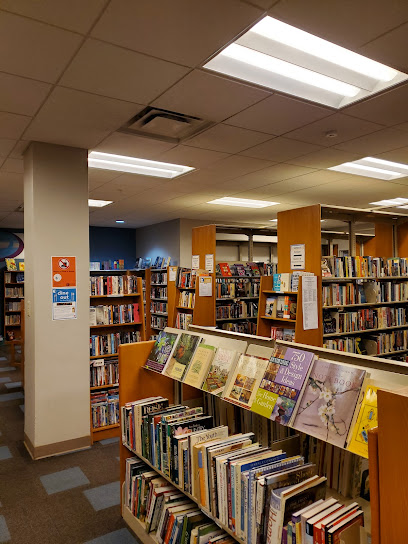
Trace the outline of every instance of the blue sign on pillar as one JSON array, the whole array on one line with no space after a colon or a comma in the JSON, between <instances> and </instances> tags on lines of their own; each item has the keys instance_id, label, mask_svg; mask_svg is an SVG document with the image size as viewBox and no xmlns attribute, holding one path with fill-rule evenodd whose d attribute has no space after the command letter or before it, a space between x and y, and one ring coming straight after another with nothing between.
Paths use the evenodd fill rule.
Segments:
<instances>
[{"instance_id":1,"label":"blue sign on pillar","mask_svg":"<svg viewBox=\"0 0 408 544\"><path fill-rule=\"evenodd\" d=\"M53 320L57 320L76 319L77 317L76 313L77 291L76 287L71 287L69 288L57 288L52 289L52 304L53 308L52 317Z\"/></svg>"}]
</instances>

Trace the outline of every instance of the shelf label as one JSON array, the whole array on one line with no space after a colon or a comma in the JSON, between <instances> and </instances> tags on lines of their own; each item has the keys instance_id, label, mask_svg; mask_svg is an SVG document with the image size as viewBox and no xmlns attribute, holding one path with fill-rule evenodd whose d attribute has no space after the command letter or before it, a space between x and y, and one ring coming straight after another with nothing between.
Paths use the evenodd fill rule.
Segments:
<instances>
[{"instance_id":1,"label":"shelf label","mask_svg":"<svg viewBox=\"0 0 408 544\"><path fill-rule=\"evenodd\" d=\"M295 244L290 246L290 270L305 270L305 244Z\"/></svg>"}]
</instances>

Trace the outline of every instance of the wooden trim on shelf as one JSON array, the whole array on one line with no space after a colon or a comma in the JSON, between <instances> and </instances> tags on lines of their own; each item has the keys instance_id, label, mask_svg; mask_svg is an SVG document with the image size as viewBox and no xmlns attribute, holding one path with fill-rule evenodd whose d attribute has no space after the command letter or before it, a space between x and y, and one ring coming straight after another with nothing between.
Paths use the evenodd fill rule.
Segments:
<instances>
[{"instance_id":1,"label":"wooden trim on shelf","mask_svg":"<svg viewBox=\"0 0 408 544\"><path fill-rule=\"evenodd\" d=\"M117 384L110 384L99 386L91 386L90 389L92 391L102 390L110 388L114 388L119 386L119 383L115 383Z\"/></svg>"},{"instance_id":2,"label":"wooden trim on shelf","mask_svg":"<svg viewBox=\"0 0 408 544\"><path fill-rule=\"evenodd\" d=\"M90 295L90 299L105 298L114 298L131 297L135 297L140 296L140 293L132 293L130 294L120 294L100 295Z\"/></svg>"},{"instance_id":3,"label":"wooden trim on shelf","mask_svg":"<svg viewBox=\"0 0 408 544\"><path fill-rule=\"evenodd\" d=\"M94 356L90 356L90 358L91 360L96 359L108 358L113 357L118 357L118 353L114 353L112 354L106 354Z\"/></svg>"},{"instance_id":4,"label":"wooden trim on shelf","mask_svg":"<svg viewBox=\"0 0 408 544\"><path fill-rule=\"evenodd\" d=\"M292 323L296 323L296 319L281 318L277 317L265 316L261 316L261 319L263 319L275 321L287 322Z\"/></svg>"},{"instance_id":5,"label":"wooden trim on shelf","mask_svg":"<svg viewBox=\"0 0 408 544\"><path fill-rule=\"evenodd\" d=\"M408 304L408 301L391 301L387 302L364 303L343 304L337 305L323 306L323 309L326 309L339 310L343 308L362 307L373 307L389 305Z\"/></svg>"},{"instance_id":6,"label":"wooden trim on shelf","mask_svg":"<svg viewBox=\"0 0 408 544\"><path fill-rule=\"evenodd\" d=\"M377 328L369 329L365 329L356 331L344 332L326 333L323 335L325 339L326 338L341 336L346 336L365 333L370 333L380 331L396 330L400 329L404 329L408 328L408 324L404 324L404 325L393 326Z\"/></svg>"},{"instance_id":7,"label":"wooden trim on shelf","mask_svg":"<svg viewBox=\"0 0 408 544\"><path fill-rule=\"evenodd\" d=\"M295 292L291 291L281 291L265 290L264 293L269 294L286 295L298 295L298 293L296 290Z\"/></svg>"},{"instance_id":8,"label":"wooden trim on shelf","mask_svg":"<svg viewBox=\"0 0 408 544\"><path fill-rule=\"evenodd\" d=\"M127 323L110 324L104 325L96 325L90 326L90 329L94 329L112 327L132 326L138 325L142 325L142 322L131 322Z\"/></svg>"}]
</instances>

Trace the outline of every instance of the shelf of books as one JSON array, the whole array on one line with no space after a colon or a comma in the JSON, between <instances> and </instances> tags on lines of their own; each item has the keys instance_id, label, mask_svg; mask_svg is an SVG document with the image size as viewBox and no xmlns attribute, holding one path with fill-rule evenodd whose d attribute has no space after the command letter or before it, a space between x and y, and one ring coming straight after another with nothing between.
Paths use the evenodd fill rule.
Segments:
<instances>
[{"instance_id":1,"label":"shelf of books","mask_svg":"<svg viewBox=\"0 0 408 544\"><path fill-rule=\"evenodd\" d=\"M146 339L142 287L142 278L138 277L130 270L117 269L109 271L94 270L90 272L90 394L91 420L91 433L93 441L119 436L119 391L118 387L119 379L118 348L120 344L138 342Z\"/></svg>"},{"instance_id":2,"label":"shelf of books","mask_svg":"<svg viewBox=\"0 0 408 544\"><path fill-rule=\"evenodd\" d=\"M175 285L175 297L174 312L171 319L168 324L176 328L186 330L193 321L193 315L195 306L197 277L196 271L190 268L178 267Z\"/></svg>"},{"instance_id":3,"label":"shelf of books","mask_svg":"<svg viewBox=\"0 0 408 544\"><path fill-rule=\"evenodd\" d=\"M4 335L5 341L10 342L16 340L21 340L22 336L22 302L24 298L24 262L16 262L15 259L6 259L7 263L7 269L4 273Z\"/></svg>"},{"instance_id":4,"label":"shelf of books","mask_svg":"<svg viewBox=\"0 0 408 544\"><path fill-rule=\"evenodd\" d=\"M171 323L174 312L175 296L175 277L173 280L173 273L170 279L170 269L176 269L176 267L168 267L164 268L150 268L150 284L146 283L146 289L149 289L149 294L150 304L146 305L147 310L148 334L149 339L156 339L160 331L164 329L169 324L169 316Z\"/></svg>"},{"instance_id":5,"label":"shelf of books","mask_svg":"<svg viewBox=\"0 0 408 544\"><path fill-rule=\"evenodd\" d=\"M120 373L127 378L120 382L121 427L122 433L121 460L122 507L124 518L142 542L194 542L199 534L209 542L231 542L275 544L291 542L313 542L333 543L362 544L371 532L371 519L368 498L368 455L367 432L377 426L377 390L392 392L408 383L408 367L398 362L385 363L377 358L340 353L332 350L194 326L189 332L168 328L161 332L158 341L120 346ZM181 383L194 387L203 395L201 405L193 407L174 395ZM373 510L375 527L378 514Z\"/></svg>"}]
</instances>

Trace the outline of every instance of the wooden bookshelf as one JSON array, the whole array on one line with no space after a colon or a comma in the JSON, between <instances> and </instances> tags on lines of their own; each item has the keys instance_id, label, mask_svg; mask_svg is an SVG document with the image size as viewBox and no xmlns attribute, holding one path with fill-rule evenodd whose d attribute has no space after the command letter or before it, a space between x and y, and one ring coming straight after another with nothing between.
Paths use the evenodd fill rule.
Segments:
<instances>
[{"instance_id":1,"label":"wooden bookshelf","mask_svg":"<svg viewBox=\"0 0 408 544\"><path fill-rule=\"evenodd\" d=\"M16 341L21 342L23 337L22 328L22 302L24 298L24 281L17 281L17 277L24 277L24 271L10 271L4 270L4 341L9 342ZM15 310L9 309L11 304L19 304L19 308ZM7 323L8 320L14 320L13 316L18 319L18 323ZM22 292L20 297L20 287Z\"/></svg>"},{"instance_id":2,"label":"wooden bookshelf","mask_svg":"<svg viewBox=\"0 0 408 544\"><path fill-rule=\"evenodd\" d=\"M143 281L139 274L136 280L136 293L118 295L90 295L90 306L107 305L116 305L137 303L139 306L139 311L140 321L125 323L90 325L91 334L101 335L116 332L133 330L139 332L141 341L145 341L146 335L143 293ZM93 427L92 420L92 406L90 407L91 421L91 434L92 442L119 436L119 424L108 425L100 427ZM107 275L133 276L137 275L131 270L115 270L111 271L90 271L91 276L101 276L111 272ZM109 384L102 386L90 386L90 392L93 393L108 391L114 388L118 388L118 384ZM90 361L101 359L109 360L110 358L117 357L118 353L113 354L91 355Z\"/></svg>"},{"instance_id":3,"label":"wooden bookshelf","mask_svg":"<svg viewBox=\"0 0 408 544\"><path fill-rule=\"evenodd\" d=\"M158 335L161 330L172 323L172 317L174 312L175 298L175 281L170 281L170 269L174 267L169 267L157 269L153 268L149 269L149 273L146 277L146 313L147 333L146 338L150 338ZM167 288L167 297L156 296L155 291L156 288ZM158 303L166 304L167 312L160 312L153 309ZM154 316L166 318L164 321L164 326L157 326L154 320ZM158 282L152 280L156 280L158 274L166 274L167 278L166 281Z\"/></svg>"}]
</instances>

